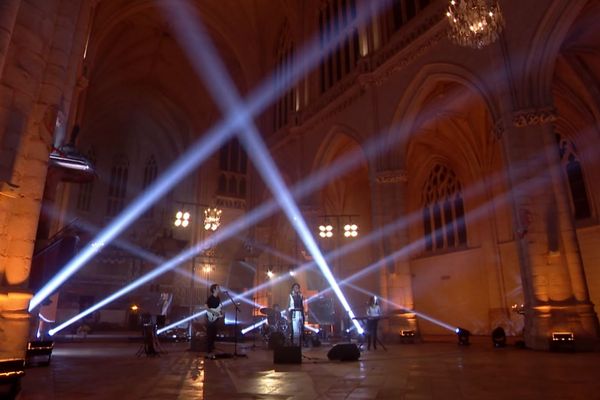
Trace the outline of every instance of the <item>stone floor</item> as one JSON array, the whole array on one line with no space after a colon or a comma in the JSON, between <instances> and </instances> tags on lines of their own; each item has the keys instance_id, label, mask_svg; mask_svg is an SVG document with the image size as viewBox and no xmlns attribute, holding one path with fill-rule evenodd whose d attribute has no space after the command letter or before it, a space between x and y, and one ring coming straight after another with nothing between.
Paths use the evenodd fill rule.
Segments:
<instances>
[{"instance_id":1,"label":"stone floor","mask_svg":"<svg viewBox=\"0 0 600 400\"><path fill-rule=\"evenodd\" d=\"M327 359L328 346L305 350L302 365L273 365L272 352L260 347L253 349L246 343L239 352L247 353L247 358L205 360L201 354L188 351L186 343L164 345L165 354L158 357L135 357L140 344L123 342L57 343L51 366L28 368L19 400L122 399L391 399L415 400L436 399L600 399L600 353L560 353L538 352L510 347L495 350L487 340L460 347L452 340L388 346L388 351L363 352L359 362L332 362ZM231 344L219 344L221 351L232 351Z\"/></svg>"}]
</instances>

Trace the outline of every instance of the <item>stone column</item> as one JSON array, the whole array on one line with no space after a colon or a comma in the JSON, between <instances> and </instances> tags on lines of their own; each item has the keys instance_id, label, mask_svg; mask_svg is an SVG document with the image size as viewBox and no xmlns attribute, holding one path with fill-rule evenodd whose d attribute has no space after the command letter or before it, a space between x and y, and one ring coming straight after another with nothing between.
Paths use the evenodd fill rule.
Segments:
<instances>
[{"instance_id":1,"label":"stone column","mask_svg":"<svg viewBox=\"0 0 600 400\"><path fill-rule=\"evenodd\" d=\"M401 169L394 169L390 170L381 170L375 173L373 192L373 218L374 230L380 230L392 224L396 225L395 229L383 235L380 240L376 256L376 260L381 260L393 254L399 255L389 260L380 272L380 291L383 297L387 299L392 303L383 305L385 314L401 309L405 312L391 316L388 335L393 339L397 338L401 330L416 330L416 321L415 314L411 312L414 306L411 275L409 261L409 254L397 253L409 245L408 226L400 223L407 213L406 203L407 199L406 189L407 178L406 171Z\"/></svg>"},{"instance_id":2,"label":"stone column","mask_svg":"<svg viewBox=\"0 0 600 400\"><path fill-rule=\"evenodd\" d=\"M49 155L58 113L61 108L70 57L72 50L73 37L79 13L80 2L73 0L30 0L24 2L17 20L13 37L14 51L6 62L3 83L13 91L12 102L8 105L12 119L0 127L4 132L2 152L11 156L8 162L4 161L0 170L19 186L20 199L11 202L3 224L2 241L5 246L0 255L0 263L6 287L1 288L9 295L1 300L2 318L0 322L0 331L4 336L0 342L0 353L5 356L23 357L28 337L27 324L22 321L28 319L27 308L31 294L22 293L27 286Z\"/></svg>"},{"instance_id":3,"label":"stone column","mask_svg":"<svg viewBox=\"0 0 600 400\"><path fill-rule=\"evenodd\" d=\"M598 338L598 321L589 298L573 222L569 208L565 184L560 172L560 162L551 123L556 117L551 108L518 112L513 115L513 127L503 136L512 188L513 203L525 301L525 341L528 346L535 349L548 349L552 332L563 331L574 332L577 348L590 348Z\"/></svg>"},{"instance_id":4,"label":"stone column","mask_svg":"<svg viewBox=\"0 0 600 400\"><path fill-rule=\"evenodd\" d=\"M10 44L15 24L21 1L22 0L4 0L0 2L0 77L2 77L3 69Z\"/></svg>"}]
</instances>

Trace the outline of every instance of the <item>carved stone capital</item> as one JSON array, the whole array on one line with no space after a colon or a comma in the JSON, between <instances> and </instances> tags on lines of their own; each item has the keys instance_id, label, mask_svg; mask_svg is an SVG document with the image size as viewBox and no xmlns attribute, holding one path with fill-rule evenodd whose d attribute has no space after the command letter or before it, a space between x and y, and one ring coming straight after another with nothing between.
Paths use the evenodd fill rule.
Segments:
<instances>
[{"instance_id":1,"label":"carved stone capital","mask_svg":"<svg viewBox=\"0 0 600 400\"><path fill-rule=\"evenodd\" d=\"M514 126L519 128L524 127L530 126L541 125L554 122L557 118L557 111L553 108L546 108L544 109L527 110L521 111L516 111L513 115L513 122Z\"/></svg>"},{"instance_id":2,"label":"carved stone capital","mask_svg":"<svg viewBox=\"0 0 600 400\"><path fill-rule=\"evenodd\" d=\"M389 170L377 172L376 177L376 182L379 184L389 184L404 183L408 182L407 171L403 169L398 169L396 170Z\"/></svg>"}]
</instances>

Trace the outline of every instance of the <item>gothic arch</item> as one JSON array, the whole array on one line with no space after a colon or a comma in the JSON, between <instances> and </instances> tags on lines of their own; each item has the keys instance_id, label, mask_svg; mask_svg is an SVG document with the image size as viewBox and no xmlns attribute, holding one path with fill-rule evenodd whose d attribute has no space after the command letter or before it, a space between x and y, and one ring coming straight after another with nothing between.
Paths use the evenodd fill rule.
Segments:
<instances>
[{"instance_id":1,"label":"gothic arch","mask_svg":"<svg viewBox=\"0 0 600 400\"><path fill-rule=\"evenodd\" d=\"M321 167L331 162L331 149L346 145L351 142L362 149L361 145L362 139L359 133L348 125L340 124L336 124L330 128L324 137L316 151L312 164L311 171L314 173ZM362 152L362 153L366 161L370 158Z\"/></svg>"},{"instance_id":2,"label":"gothic arch","mask_svg":"<svg viewBox=\"0 0 600 400\"><path fill-rule=\"evenodd\" d=\"M423 104L430 93L439 83L448 82L454 82L466 87L482 99L491 117L492 123L497 123L500 119L500 111L498 105L492 96L492 92L483 81L476 74L465 68L456 64L437 63L423 66L408 86L393 115L388 134L388 140L392 148L398 150L390 153L390 157L395 157L401 159L406 155L408 143Z\"/></svg>"},{"instance_id":3,"label":"gothic arch","mask_svg":"<svg viewBox=\"0 0 600 400\"><path fill-rule=\"evenodd\" d=\"M517 99L518 106L525 107L544 107L552 104L552 95L551 90L555 67L555 62L570 28L588 0L563 0L551 2L547 12L539 25L530 45L527 46L527 57L524 67L524 71L520 74L519 85L523 87L521 92L533 96L529 99Z\"/></svg>"}]
</instances>

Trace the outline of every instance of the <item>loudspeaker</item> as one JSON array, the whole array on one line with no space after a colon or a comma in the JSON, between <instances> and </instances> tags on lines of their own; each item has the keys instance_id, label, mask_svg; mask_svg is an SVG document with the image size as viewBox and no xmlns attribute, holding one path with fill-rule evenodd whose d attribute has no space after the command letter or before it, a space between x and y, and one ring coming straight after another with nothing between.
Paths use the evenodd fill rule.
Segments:
<instances>
[{"instance_id":1,"label":"loudspeaker","mask_svg":"<svg viewBox=\"0 0 600 400\"><path fill-rule=\"evenodd\" d=\"M279 332L274 332L270 335L268 343L268 349L270 350L274 350L285 345L285 337L283 333Z\"/></svg>"},{"instance_id":2,"label":"loudspeaker","mask_svg":"<svg viewBox=\"0 0 600 400\"><path fill-rule=\"evenodd\" d=\"M282 346L274 349L274 353L273 360L275 364L300 364L302 356L301 353L301 348L298 346Z\"/></svg>"},{"instance_id":3,"label":"loudspeaker","mask_svg":"<svg viewBox=\"0 0 600 400\"><path fill-rule=\"evenodd\" d=\"M327 355L329 360L350 361L357 361L360 356L360 352L356 344L350 343L335 344L329 351Z\"/></svg>"}]
</instances>

